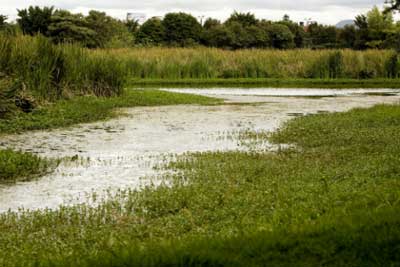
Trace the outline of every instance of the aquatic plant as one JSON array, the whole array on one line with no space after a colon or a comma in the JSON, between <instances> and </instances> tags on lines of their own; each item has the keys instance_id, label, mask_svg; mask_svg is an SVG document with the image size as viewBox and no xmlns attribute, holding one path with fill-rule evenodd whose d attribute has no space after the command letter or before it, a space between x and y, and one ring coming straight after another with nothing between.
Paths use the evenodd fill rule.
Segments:
<instances>
[{"instance_id":1,"label":"aquatic plant","mask_svg":"<svg viewBox=\"0 0 400 267\"><path fill-rule=\"evenodd\" d=\"M380 105L369 109L357 109L344 113L322 114L299 117L287 123L278 131L268 135L247 133L240 138L268 138L276 143L291 143L296 146L273 153L243 152L212 152L187 154L167 166L180 172L165 177L166 183L158 187L149 186L140 191L125 190L99 200L100 206L77 205L53 210L8 212L0 215L0 265L9 266L267 266L393 266L399 264L400 220L400 150L400 105Z\"/></svg>"},{"instance_id":2,"label":"aquatic plant","mask_svg":"<svg viewBox=\"0 0 400 267\"><path fill-rule=\"evenodd\" d=\"M29 153L17 152L10 150L4 150L0 149L0 183L9 182L13 182L27 178L32 179L41 175L52 169L50 168L56 164L50 160L45 159Z\"/></svg>"}]
</instances>

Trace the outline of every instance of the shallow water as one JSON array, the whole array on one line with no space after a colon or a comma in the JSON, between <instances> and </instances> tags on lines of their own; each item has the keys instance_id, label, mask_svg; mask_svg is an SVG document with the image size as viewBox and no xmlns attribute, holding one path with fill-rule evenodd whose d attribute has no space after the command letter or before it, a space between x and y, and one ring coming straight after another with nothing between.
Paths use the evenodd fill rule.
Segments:
<instances>
[{"instance_id":1,"label":"shallow water","mask_svg":"<svg viewBox=\"0 0 400 267\"><path fill-rule=\"evenodd\" d=\"M139 188L148 184L160 182L155 178L158 172L152 167L168 160L171 154L181 154L186 152L247 149L233 136L240 131L253 130L274 130L284 121L299 115L321 112L344 111L357 107L369 107L379 103L400 103L400 90L363 90L273 89L168 89L168 91L187 92L205 95L219 96L226 100L226 104L218 106L189 106L143 107L124 109L125 116L105 122L83 124L73 128L49 131L40 131L2 137L0 147L12 148L32 152L52 158L80 156L77 162L64 161L53 173L35 181L23 182L10 186L0 185L0 211L15 210L21 207L28 209L55 208L61 204L81 203L86 200L86 195L95 192L101 194L107 190L113 191L126 188ZM258 149L270 149L268 143Z\"/></svg>"}]
</instances>

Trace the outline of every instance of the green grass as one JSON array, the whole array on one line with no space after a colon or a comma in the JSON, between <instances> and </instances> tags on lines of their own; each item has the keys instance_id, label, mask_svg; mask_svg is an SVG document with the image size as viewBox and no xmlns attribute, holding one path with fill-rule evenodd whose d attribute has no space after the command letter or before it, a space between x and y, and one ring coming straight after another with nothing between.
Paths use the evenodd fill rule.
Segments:
<instances>
[{"instance_id":1,"label":"green grass","mask_svg":"<svg viewBox=\"0 0 400 267\"><path fill-rule=\"evenodd\" d=\"M10 150L0 150L0 183L6 183L19 181L27 179L32 179L40 176L44 174L50 170L53 165L52 161L45 159L29 153L17 152Z\"/></svg>"},{"instance_id":2,"label":"green grass","mask_svg":"<svg viewBox=\"0 0 400 267\"><path fill-rule=\"evenodd\" d=\"M232 152L197 153L184 156L168 166L181 172L165 177L169 183L156 188L151 186L141 191L124 191L97 207L83 205L51 211L9 213L0 215L0 265L5 266L243 266L399 266L400 259L400 105L381 105L368 109L356 109L346 113L322 114L297 118L284 125L281 130L273 134L259 134L257 138L269 138L275 142L296 144L296 148L280 150L276 153ZM240 138L253 138L255 134L249 134Z\"/></svg>"},{"instance_id":3,"label":"green grass","mask_svg":"<svg viewBox=\"0 0 400 267\"><path fill-rule=\"evenodd\" d=\"M131 79L166 79L170 80L191 79L248 78L252 79L263 78L288 79L298 78L323 79L335 79L339 78L356 79L399 78L399 65L398 55L393 50L375 50L357 51L345 49L341 50L321 50L299 49L285 50L263 49L248 49L232 51L212 48L162 48L138 48L106 50L109 54L121 60L126 67ZM95 50L94 54L104 54L104 50Z\"/></svg>"},{"instance_id":4,"label":"green grass","mask_svg":"<svg viewBox=\"0 0 400 267\"><path fill-rule=\"evenodd\" d=\"M238 79L232 78L226 79L132 79L127 83L133 87L206 87L250 87L254 88L255 87L296 88L400 88L400 79L368 79L364 80L354 79L291 79L285 78L281 79L269 78L242 78Z\"/></svg>"},{"instance_id":5,"label":"green grass","mask_svg":"<svg viewBox=\"0 0 400 267\"><path fill-rule=\"evenodd\" d=\"M125 90L121 96L107 97L97 97L93 96L77 97L67 100L62 100L42 106L31 113L20 113L7 119L0 119L0 133L14 133L32 130L38 130L65 127L80 123L84 123L107 119L117 115L116 108L143 106L177 105L182 104L216 104L222 102L217 99L194 95L173 93L155 90Z\"/></svg>"}]
</instances>

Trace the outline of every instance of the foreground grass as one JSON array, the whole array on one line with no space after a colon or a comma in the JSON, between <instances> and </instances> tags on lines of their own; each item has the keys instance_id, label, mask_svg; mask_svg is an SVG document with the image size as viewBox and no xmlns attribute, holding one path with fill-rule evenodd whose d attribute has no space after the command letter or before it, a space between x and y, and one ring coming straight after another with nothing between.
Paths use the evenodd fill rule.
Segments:
<instances>
[{"instance_id":1,"label":"foreground grass","mask_svg":"<svg viewBox=\"0 0 400 267\"><path fill-rule=\"evenodd\" d=\"M167 105L190 104L213 104L220 103L220 100L196 95L173 93L155 90L126 90L121 96L109 97L105 98L92 96L82 97L77 97L67 100L63 100L43 106L35 110L31 113L20 113L8 119L0 119L0 133L14 133L32 130L38 130L65 127L80 123L84 123L107 119L116 115L115 109L119 108L143 106L156 106Z\"/></svg>"},{"instance_id":2,"label":"foreground grass","mask_svg":"<svg viewBox=\"0 0 400 267\"><path fill-rule=\"evenodd\" d=\"M291 79L255 78L244 78L238 79L230 78L228 79L133 79L129 81L129 84L134 87L201 87L219 86L240 87L267 87L284 88L282 87L291 88L400 88L400 79L368 79L364 80L354 79Z\"/></svg>"},{"instance_id":3,"label":"foreground grass","mask_svg":"<svg viewBox=\"0 0 400 267\"><path fill-rule=\"evenodd\" d=\"M171 163L169 167L182 171L167 178L170 184L156 188L149 187L142 191L121 192L98 207L76 206L69 208L63 207L56 211L44 211L0 214L0 265L5 266L399 266L400 259L400 106L381 106L368 109L358 109L345 113L325 114L296 118L271 136L257 135L281 143L295 143L298 149L282 150L276 153L221 152L192 154Z\"/></svg>"}]
</instances>

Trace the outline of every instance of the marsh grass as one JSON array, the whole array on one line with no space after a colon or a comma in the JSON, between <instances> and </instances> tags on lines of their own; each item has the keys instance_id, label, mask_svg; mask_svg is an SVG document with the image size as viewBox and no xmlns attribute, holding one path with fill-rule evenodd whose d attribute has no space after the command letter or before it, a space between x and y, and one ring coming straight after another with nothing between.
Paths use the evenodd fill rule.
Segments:
<instances>
[{"instance_id":1,"label":"marsh grass","mask_svg":"<svg viewBox=\"0 0 400 267\"><path fill-rule=\"evenodd\" d=\"M66 96L88 94L92 94L98 96L108 96L117 95L121 93L124 87L127 73L123 64L117 59L112 56L105 53L101 55L94 55L87 50L73 44L55 45L44 37L39 35L34 37L19 35L0 34L0 78L11 80L12 84L6 90L13 91L15 96L30 96L40 102L57 100Z\"/></svg>"},{"instance_id":2,"label":"marsh grass","mask_svg":"<svg viewBox=\"0 0 400 267\"><path fill-rule=\"evenodd\" d=\"M357 109L344 113L322 114L296 118L271 135L264 135L274 142L295 144L295 148L285 149L272 153L240 152L213 152L188 154L167 166L180 171L164 178L169 182L158 187L149 186L141 191L122 191L96 207L81 205L54 210L0 214L0 264L4 266L322 266L395 266L399 264L400 215L400 105L380 105L369 109ZM259 134L246 134L241 138L264 138Z\"/></svg>"},{"instance_id":3,"label":"marsh grass","mask_svg":"<svg viewBox=\"0 0 400 267\"><path fill-rule=\"evenodd\" d=\"M306 49L288 50L266 50L256 49L231 51L209 48L136 48L134 49L123 49L107 50L107 52L123 61L132 79L167 79L171 80L188 79L229 79L248 78L255 79L264 78L287 79L300 79L304 78L333 79L341 78L354 79L399 78L399 65L397 53L390 50L369 50L365 51L343 50L310 50ZM103 54L106 50L96 50L94 54Z\"/></svg>"},{"instance_id":4,"label":"marsh grass","mask_svg":"<svg viewBox=\"0 0 400 267\"><path fill-rule=\"evenodd\" d=\"M27 180L31 180L44 174L51 170L51 169L57 165L56 161L49 160L32 154L31 153L17 152L10 150L0 150L0 183L13 183L17 181Z\"/></svg>"}]
</instances>

